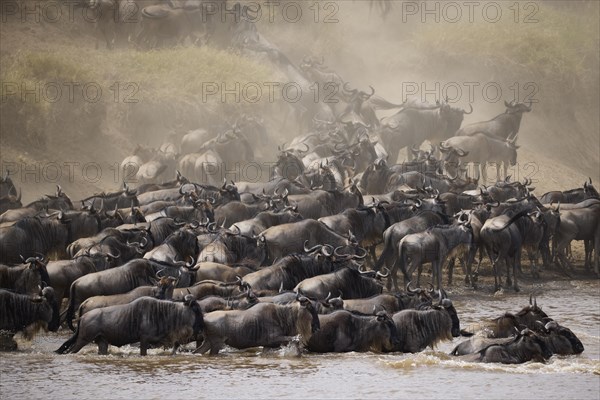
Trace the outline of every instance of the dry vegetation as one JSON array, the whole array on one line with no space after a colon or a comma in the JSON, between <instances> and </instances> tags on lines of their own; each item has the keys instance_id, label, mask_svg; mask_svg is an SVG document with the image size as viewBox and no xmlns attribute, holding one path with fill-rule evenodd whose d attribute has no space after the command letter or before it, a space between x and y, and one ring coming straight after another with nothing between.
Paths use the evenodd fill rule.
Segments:
<instances>
[{"instance_id":1,"label":"dry vegetation","mask_svg":"<svg viewBox=\"0 0 600 400\"><path fill-rule=\"evenodd\" d=\"M325 56L327 63L355 86L374 85L379 93L393 101L399 101L398 89L401 82L431 80L496 81L507 87L513 82L537 82L540 88L533 113L525 115L521 130L520 166L533 161L540 177L536 192L579 186L588 175L597 182L600 178L599 87L599 3L588 2L582 7L558 8L539 2L538 23L516 24L506 19L493 26L486 22L423 24L413 20L402 24L398 5L383 22L377 14L370 15L364 2L339 2L338 24L315 23L308 17L296 25L280 21L259 23L259 30L297 62L306 54ZM95 50L92 26L82 22L51 24L23 23L9 19L0 24L0 80L30 87L55 82L96 82L104 89L101 101L93 103L77 98L72 102L63 99L54 103L14 97L4 99L0 105L2 161L44 162L50 160L94 160L109 163L117 162L138 143L157 146L168 133L200 127L215 120L231 119L246 110L269 115L282 112L279 108L266 104L203 102L200 95L203 82L247 82L282 81L283 77L264 58L207 47L197 48L192 46L143 52L129 49ZM502 105L476 102L474 114L466 118L465 123L490 118L503 110ZM124 96L133 92L121 91L117 103L110 87L116 82L135 84L134 103L125 103ZM101 182L72 189L84 192L113 189L116 183L105 178ZM280 125L272 123L273 151L289 132L279 132ZM38 195L43 183L35 191L25 191L25 200ZM528 173L522 169L516 175L523 177Z\"/></svg>"}]
</instances>

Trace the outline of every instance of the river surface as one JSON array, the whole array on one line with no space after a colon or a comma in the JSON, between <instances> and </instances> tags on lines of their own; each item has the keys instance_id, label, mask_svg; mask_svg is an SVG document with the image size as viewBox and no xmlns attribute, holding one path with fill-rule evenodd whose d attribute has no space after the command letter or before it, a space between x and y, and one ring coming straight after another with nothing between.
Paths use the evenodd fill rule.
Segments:
<instances>
[{"instance_id":1,"label":"river surface","mask_svg":"<svg viewBox=\"0 0 600 400\"><path fill-rule=\"evenodd\" d=\"M20 351L11 353L0 353L0 399L50 398L55 399L154 399L321 398L325 399L354 398L393 399L397 398L494 399L600 399L600 280L547 282L537 287L537 302L548 315L573 331L584 344L585 350L580 356L554 356L546 363L529 363L518 365L482 364L459 361L448 354L462 339L458 338L418 354L390 354L356 353L323 355L309 354L296 357L289 348L264 353L257 349L246 351L226 349L219 356L213 357L182 353L170 357L168 350L153 349L146 358L139 356L139 349L134 346L110 347L108 356L98 356L96 345L87 345L79 354L58 356L52 352L70 336L69 332L62 330L55 334L40 334L30 343L19 338ZM529 303L528 294L507 293L498 295L459 292L452 295L463 328L500 315L506 311L516 312Z\"/></svg>"}]
</instances>

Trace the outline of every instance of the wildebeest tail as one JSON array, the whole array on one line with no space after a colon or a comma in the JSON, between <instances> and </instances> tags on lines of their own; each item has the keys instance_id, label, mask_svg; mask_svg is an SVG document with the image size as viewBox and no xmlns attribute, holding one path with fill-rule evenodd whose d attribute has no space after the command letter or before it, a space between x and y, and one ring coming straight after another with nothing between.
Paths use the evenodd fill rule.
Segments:
<instances>
[{"instance_id":1,"label":"wildebeest tail","mask_svg":"<svg viewBox=\"0 0 600 400\"><path fill-rule=\"evenodd\" d=\"M380 256L377 260L374 266L374 271L379 271L382 267L386 261L387 257L391 255L390 252L391 254L392 249L386 243L382 252Z\"/></svg>"},{"instance_id":2,"label":"wildebeest tail","mask_svg":"<svg viewBox=\"0 0 600 400\"><path fill-rule=\"evenodd\" d=\"M55 352L55 353L60 354L64 354L70 352L70 351L73 347L78 337L80 330L80 320L77 325L77 328L71 338L70 338L61 345Z\"/></svg>"},{"instance_id":3,"label":"wildebeest tail","mask_svg":"<svg viewBox=\"0 0 600 400\"><path fill-rule=\"evenodd\" d=\"M66 314L65 318L68 326L72 331L76 331L73 325L73 320L75 312L75 294L76 290L75 289L75 285L72 284L70 288L69 303L66 313Z\"/></svg>"}]
</instances>

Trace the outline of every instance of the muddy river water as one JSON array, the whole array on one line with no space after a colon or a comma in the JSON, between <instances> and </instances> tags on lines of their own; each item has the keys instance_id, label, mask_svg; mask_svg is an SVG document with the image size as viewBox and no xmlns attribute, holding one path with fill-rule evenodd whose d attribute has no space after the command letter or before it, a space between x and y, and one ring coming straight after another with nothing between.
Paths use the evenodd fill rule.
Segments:
<instances>
[{"instance_id":1,"label":"muddy river water","mask_svg":"<svg viewBox=\"0 0 600 400\"><path fill-rule=\"evenodd\" d=\"M53 353L70 334L62 329L57 334L39 334L31 343L19 339L19 352L0 354L0 399L50 398L55 399L137 399L304 398L359 398L390 399L394 398L499 399L600 399L600 282L596 280L546 282L538 288L537 302L548 315L572 330L584 344L586 350L579 356L554 356L546 363L528 363L520 365L478 364L459 361L448 354L461 338L441 344L434 350L429 349L419 354L389 354L357 353L324 355L308 354L296 358L288 348L265 353L255 349L249 351L225 350L217 357L201 356L184 352L171 357L167 350L153 349L147 357L139 357L139 349L133 346L111 347L109 356L99 356L95 345L87 345L79 354L60 356ZM494 296L487 294L459 293L452 296L463 327L500 315L506 311L516 312L528 303L528 293L507 293Z\"/></svg>"}]
</instances>

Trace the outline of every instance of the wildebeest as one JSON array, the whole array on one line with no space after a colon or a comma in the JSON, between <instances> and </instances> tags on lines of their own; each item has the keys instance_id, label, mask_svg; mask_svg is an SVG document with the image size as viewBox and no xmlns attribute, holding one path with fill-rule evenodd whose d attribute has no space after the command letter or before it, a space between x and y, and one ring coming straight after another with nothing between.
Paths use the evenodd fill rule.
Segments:
<instances>
[{"instance_id":1,"label":"wildebeest","mask_svg":"<svg viewBox=\"0 0 600 400\"><path fill-rule=\"evenodd\" d=\"M50 280L55 291L57 302L61 307L63 299L68 297L71 284L78 278L87 274L108 269L111 265L111 260L120 256L107 253L95 253L93 254L84 254L76 257L70 260L51 261L45 266Z\"/></svg>"},{"instance_id":2,"label":"wildebeest","mask_svg":"<svg viewBox=\"0 0 600 400\"><path fill-rule=\"evenodd\" d=\"M297 222L278 225L270 228L262 232L257 239L259 246L266 249L266 258L262 263L268 263L292 253L301 253L305 247L313 247L319 245L330 245L336 248L340 248L346 253L350 253L355 254L359 244L353 234L349 233L348 237L339 234L331 230L324 224L312 219L307 219Z\"/></svg>"},{"instance_id":3,"label":"wildebeest","mask_svg":"<svg viewBox=\"0 0 600 400\"><path fill-rule=\"evenodd\" d=\"M465 247L468 254L473 243L473 232L471 226L468 222L461 222L456 225L439 225L422 232L407 235L402 239L398 245L398 263L393 264L398 266L404 274L406 282L410 281L413 271L418 268L417 283L418 287L420 283L420 271L424 263L432 263L432 281L434 281L438 290L442 289L442 267L445 263L448 256L455 251L461 251L460 247ZM394 269L392 279L395 289L398 290L396 274ZM470 276L470 265L467 269Z\"/></svg>"},{"instance_id":4,"label":"wildebeest","mask_svg":"<svg viewBox=\"0 0 600 400\"><path fill-rule=\"evenodd\" d=\"M428 210L420 211L414 216L392 225L384 231L383 236L384 248L380 256L375 265L375 270L379 270L384 265L392 269L392 275L397 268L398 256L398 245L403 238L409 234L420 232L437 225L450 223L448 216L440 212ZM391 288L390 284L387 288Z\"/></svg>"},{"instance_id":5,"label":"wildebeest","mask_svg":"<svg viewBox=\"0 0 600 400\"><path fill-rule=\"evenodd\" d=\"M482 133L493 138L504 140L510 137L514 137L518 134L523 113L531 111L532 102L527 105L523 103L516 103L513 99L510 103L504 102L506 109L505 113L500 114L491 120L487 121L470 124L463 127L456 131L455 136L470 136L478 133Z\"/></svg>"},{"instance_id":6,"label":"wildebeest","mask_svg":"<svg viewBox=\"0 0 600 400\"><path fill-rule=\"evenodd\" d=\"M128 304L112 306L93 310L83 316L79 321L76 332L55 352L60 354L69 353L76 353L87 344L94 341L98 344L99 354L107 354L109 344L120 347L124 345L140 342L140 355L145 356L149 347L156 346L173 346L173 354L181 344L187 343L200 333L204 326L202 313L193 296L188 296L183 303L179 303L147 297L142 297Z\"/></svg>"},{"instance_id":7,"label":"wildebeest","mask_svg":"<svg viewBox=\"0 0 600 400\"><path fill-rule=\"evenodd\" d=\"M540 322L537 330L536 331L552 352L554 354L564 355L575 354L581 354L584 350L584 346L580 340L570 329L559 324L556 321L545 319L546 323Z\"/></svg>"},{"instance_id":8,"label":"wildebeest","mask_svg":"<svg viewBox=\"0 0 600 400\"><path fill-rule=\"evenodd\" d=\"M205 280L212 280L226 282L234 281L238 276L243 277L255 271L256 270L243 266L230 266L223 264L211 262L203 262L198 264L193 268L195 271L195 281L198 282Z\"/></svg>"},{"instance_id":9,"label":"wildebeest","mask_svg":"<svg viewBox=\"0 0 600 400\"><path fill-rule=\"evenodd\" d=\"M79 320L85 314L95 309L116 305L127 304L141 297L149 296L161 300L172 300L174 289L177 283L177 279L173 277L163 277L158 280L154 286L140 286L126 293L120 294L101 296L92 296L83 301L79 307L78 314Z\"/></svg>"},{"instance_id":10,"label":"wildebeest","mask_svg":"<svg viewBox=\"0 0 600 400\"><path fill-rule=\"evenodd\" d=\"M34 294L38 292L40 286L46 285L50 285L50 278L47 271L46 264L43 258L30 257L24 261L21 265L10 267L4 265L0 265L0 288L7 289L22 294Z\"/></svg>"},{"instance_id":11,"label":"wildebeest","mask_svg":"<svg viewBox=\"0 0 600 400\"><path fill-rule=\"evenodd\" d=\"M540 202L544 204L559 203L578 203L588 198L599 197L599 194L592 184L591 178L589 178L589 182L584 182L583 187L564 191L553 191L545 193L540 197Z\"/></svg>"},{"instance_id":12,"label":"wildebeest","mask_svg":"<svg viewBox=\"0 0 600 400\"><path fill-rule=\"evenodd\" d=\"M555 233L555 237L557 244L555 252L558 260L561 264L572 268L564 253L565 249L572 240L582 240L591 241L595 250L594 260L593 261L595 273L600 276L599 258L600 248L600 201L597 199L589 199L579 203L572 208L560 212L560 219ZM587 261L588 256L586 253L586 268L590 267ZM591 262L591 254L589 257Z\"/></svg>"},{"instance_id":13,"label":"wildebeest","mask_svg":"<svg viewBox=\"0 0 600 400\"><path fill-rule=\"evenodd\" d=\"M462 356L464 360L476 362L514 364L518 364L530 361L544 362L552 356L552 352L545 342L533 331L529 329L525 329L513 338L504 342L491 344L485 347L476 353ZM455 355L459 354L456 348L457 354L453 351L451 354Z\"/></svg>"},{"instance_id":14,"label":"wildebeest","mask_svg":"<svg viewBox=\"0 0 600 400\"><path fill-rule=\"evenodd\" d=\"M515 144L517 137L505 140L501 140L490 137L482 133L478 133L468 136L455 136L440 143L440 151L447 153L446 162L455 163L456 161L449 157L453 154L450 150L459 151L463 154L460 158L460 164L474 163L475 169L475 173L474 177L478 179L481 176L480 182L487 183L487 175L486 166L489 164L495 165L496 169L497 181L501 180L500 169L500 163L503 167L504 177L506 177L508 167L516 164L518 146Z\"/></svg>"},{"instance_id":15,"label":"wildebeest","mask_svg":"<svg viewBox=\"0 0 600 400\"><path fill-rule=\"evenodd\" d=\"M299 283L294 289L294 291L309 297L319 299L325 299L329 293L341 293L343 297L348 299L365 298L380 294L382 293L383 287L381 282L372 276L383 277L388 276L378 272L372 271L364 273L349 267L344 267L334 272L321 275L306 279Z\"/></svg>"},{"instance_id":16,"label":"wildebeest","mask_svg":"<svg viewBox=\"0 0 600 400\"><path fill-rule=\"evenodd\" d=\"M243 235L252 237L259 234L269 228L273 226L301 221L304 218L298 212L297 206L288 206L279 212L271 211L264 211L260 213L253 218L233 224L229 229L236 231Z\"/></svg>"},{"instance_id":17,"label":"wildebeest","mask_svg":"<svg viewBox=\"0 0 600 400\"><path fill-rule=\"evenodd\" d=\"M277 347L292 340L294 336L300 335L302 344L306 345L312 336L320 327L318 315L311 301L305 297L298 296L297 301L288 305L280 305L269 303L261 303L247 310L218 311L206 314L204 318L204 342L194 352L203 354L210 350L210 355L215 355L226 345L240 349L263 346L264 347Z\"/></svg>"},{"instance_id":18,"label":"wildebeest","mask_svg":"<svg viewBox=\"0 0 600 400\"><path fill-rule=\"evenodd\" d=\"M297 285L305 279L333 272L336 266L340 267L343 263L344 258L340 258L340 262L334 263L331 258L333 254L333 249L326 250L327 247L320 245L315 247L320 247L320 253L314 254L290 254L280 259L272 265L261 269L257 271L244 276L243 280L254 290L291 290ZM314 246L312 249L306 249L314 251ZM345 260L350 261L351 258Z\"/></svg>"},{"instance_id":19,"label":"wildebeest","mask_svg":"<svg viewBox=\"0 0 600 400\"><path fill-rule=\"evenodd\" d=\"M499 268L499 260L505 265L507 273L507 286L511 286L511 282L510 273L512 268L513 284L514 291L520 291L517 280L517 271L520 270L520 262L523 245L527 245L534 249L537 257L537 250L543 235L539 228L537 220L540 217L530 216L526 209L512 216L505 214L486 220L480 232L480 237L483 244L491 261L495 277L495 290L501 289L501 272Z\"/></svg>"},{"instance_id":20,"label":"wildebeest","mask_svg":"<svg viewBox=\"0 0 600 400\"><path fill-rule=\"evenodd\" d=\"M12 209L18 209L22 207L21 198L21 191L19 191L19 194L15 196L16 195L8 194L0 197L0 215L6 211Z\"/></svg>"},{"instance_id":21,"label":"wildebeest","mask_svg":"<svg viewBox=\"0 0 600 400\"><path fill-rule=\"evenodd\" d=\"M358 315L345 310L340 310L329 314L319 316L320 327L319 331L313 334L307 344L307 350L314 352L322 353L331 352L346 352L355 351L359 352L372 351L376 352L389 351L400 345L396 326L391 318L384 310L372 315Z\"/></svg>"},{"instance_id":22,"label":"wildebeest","mask_svg":"<svg viewBox=\"0 0 600 400\"><path fill-rule=\"evenodd\" d=\"M28 204L25 207L9 210L0 215L0 224L8 222L15 222L27 217L32 217L44 210L70 210L74 209L73 205L69 197L63 192L61 187L57 184L57 190L55 195L45 195L40 199Z\"/></svg>"},{"instance_id":23,"label":"wildebeest","mask_svg":"<svg viewBox=\"0 0 600 400\"><path fill-rule=\"evenodd\" d=\"M481 327L485 335L489 338L504 338L512 336L515 332L524 328L528 328L533 330L537 329L537 323L542 321L549 316L537 305L537 300L532 301L532 297L530 297L530 304L522 309L516 314L506 312L504 315L487 322L483 323Z\"/></svg>"},{"instance_id":24,"label":"wildebeest","mask_svg":"<svg viewBox=\"0 0 600 400\"><path fill-rule=\"evenodd\" d=\"M396 326L399 337L398 346L394 347L394 351L408 352L413 353L420 352L429 346L433 348L438 342L460 336L461 332L459 319L455 308L450 300L446 298L440 300L440 304L432 306L432 308L427 310L404 310L394 314L392 318Z\"/></svg>"},{"instance_id":25,"label":"wildebeest","mask_svg":"<svg viewBox=\"0 0 600 400\"><path fill-rule=\"evenodd\" d=\"M391 314L407 309L420 309L428 307L432 305L432 299L428 292L422 289L412 289L409 282L406 286L406 292L390 294L383 294L361 299L348 299L340 300L344 303L342 306L345 310L367 314L374 309L378 310L382 309ZM330 302L332 302L336 299L331 299Z\"/></svg>"},{"instance_id":26,"label":"wildebeest","mask_svg":"<svg viewBox=\"0 0 600 400\"><path fill-rule=\"evenodd\" d=\"M385 148L389 155L389 159L392 163L396 162L400 149L405 148L419 147L426 140L437 142L451 137L460 128L465 114L470 114L473 108L468 112L461 109L452 107L446 103L440 103L434 106L410 107L404 108L392 116L383 120L382 125L382 130L380 134L383 140Z\"/></svg>"},{"instance_id":27,"label":"wildebeest","mask_svg":"<svg viewBox=\"0 0 600 400\"><path fill-rule=\"evenodd\" d=\"M122 266L85 275L74 281L70 288L69 303L66 315L66 321L70 328L74 330L72 323L75 313L81 303L87 298L98 295L108 295L125 293L139 286L154 286L158 278L157 274L160 270L165 275L177 276L179 272L183 272L179 283L180 286L186 286L190 284L190 274L186 269L184 273L180 268L186 268L183 261L172 264L161 264L150 260L142 259L134 259Z\"/></svg>"},{"instance_id":28,"label":"wildebeest","mask_svg":"<svg viewBox=\"0 0 600 400\"><path fill-rule=\"evenodd\" d=\"M36 216L34 217L27 217L18 221L13 226L0 227L0 263L11 264L16 264L20 262L22 256L26 258L40 256L46 257L51 253L56 253L61 255L65 253L66 247L71 240L70 232L68 226L69 222L49 217Z\"/></svg>"},{"instance_id":29,"label":"wildebeest","mask_svg":"<svg viewBox=\"0 0 600 400\"><path fill-rule=\"evenodd\" d=\"M54 296L54 290L50 287L46 287L39 293L34 295L18 294L11 291L0 289L0 319L0 331L6 331L10 335L12 343L8 347L8 349L16 349L16 343L12 340L12 336L18 332L22 332L29 339L41 328L55 332L59 327L59 309Z\"/></svg>"},{"instance_id":30,"label":"wildebeest","mask_svg":"<svg viewBox=\"0 0 600 400\"><path fill-rule=\"evenodd\" d=\"M558 324L556 321L551 320L545 324L542 322L538 322L539 325L535 331L540 339L542 340L553 354L565 355L574 354L579 354L584 351L584 346L574 333L569 329ZM477 335L461 343L455 347L451 353L453 355L463 355L481 352L485 348L492 345L502 345L510 342L514 340L514 336L503 338L487 338L481 335ZM515 328L514 334L519 335L519 331Z\"/></svg>"}]
</instances>

